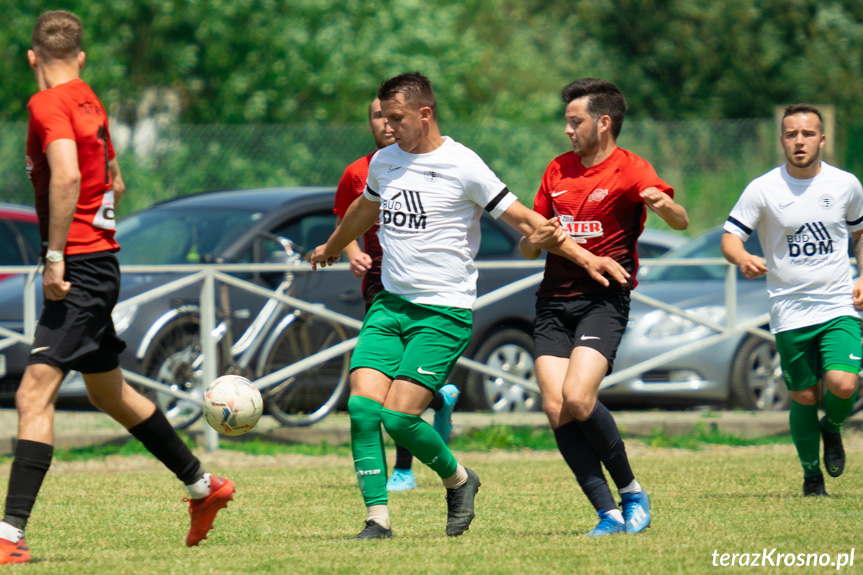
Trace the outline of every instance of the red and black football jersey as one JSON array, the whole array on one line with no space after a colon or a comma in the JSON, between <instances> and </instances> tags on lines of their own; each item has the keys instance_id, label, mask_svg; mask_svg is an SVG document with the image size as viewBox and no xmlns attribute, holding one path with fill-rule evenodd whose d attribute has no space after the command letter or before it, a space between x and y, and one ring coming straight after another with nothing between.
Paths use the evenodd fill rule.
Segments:
<instances>
[{"instance_id":1,"label":"red and black football jersey","mask_svg":"<svg viewBox=\"0 0 863 575\"><path fill-rule=\"evenodd\" d=\"M27 170L34 186L35 200L44 249L47 244L49 224L49 187L51 175L46 153L48 146L56 140L69 139L76 143L80 176L80 190L76 211L68 233L65 254L77 254L120 250L114 238L115 221L112 180L108 164L115 156L108 128L108 117L101 103L87 84L78 78L36 93L29 101L28 108L30 114L26 147Z\"/></svg>"},{"instance_id":2,"label":"red and black football jersey","mask_svg":"<svg viewBox=\"0 0 863 575\"><path fill-rule=\"evenodd\" d=\"M370 162L375 152L373 152L351 163L345 170L339 182L335 196L334 213L343 219L347 210L356 198L363 194L366 184ZM372 258L372 266L363 279L362 288L364 299L370 304L374 298L383 288L381 277L381 268L383 253L377 234L379 225L375 224L363 235L365 253Z\"/></svg>"},{"instance_id":3,"label":"red and black football jersey","mask_svg":"<svg viewBox=\"0 0 863 575\"><path fill-rule=\"evenodd\" d=\"M647 208L639 193L654 186L673 198L673 189L657 176L653 168L647 161L628 151L617 148L610 156L598 164L585 169L579 157L571 151L554 159L547 168L534 202L534 210L548 218L557 216L562 226L573 239L594 255L612 257L631 274L629 288L634 288L637 283L635 277L638 267L636 242L643 229ZM583 268L565 258L549 253L547 257L544 277L537 292L538 297L571 297L586 293L593 293L607 289L591 278Z\"/></svg>"}]
</instances>

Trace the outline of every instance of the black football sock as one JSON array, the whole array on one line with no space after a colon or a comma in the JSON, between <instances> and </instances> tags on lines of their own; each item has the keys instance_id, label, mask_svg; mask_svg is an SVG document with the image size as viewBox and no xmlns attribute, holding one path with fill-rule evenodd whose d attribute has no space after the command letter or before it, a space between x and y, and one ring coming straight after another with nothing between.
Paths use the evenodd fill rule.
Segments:
<instances>
[{"instance_id":1,"label":"black football sock","mask_svg":"<svg viewBox=\"0 0 863 575\"><path fill-rule=\"evenodd\" d=\"M599 458L583 435L577 421L572 421L555 429L554 433L558 448L564 459L574 474L585 495L598 511L604 511L617 508L603 473L602 466Z\"/></svg>"},{"instance_id":2,"label":"black football sock","mask_svg":"<svg viewBox=\"0 0 863 575\"><path fill-rule=\"evenodd\" d=\"M428 407L435 411L439 411L444 405L444 398L443 394L438 390L434 395Z\"/></svg>"},{"instance_id":3,"label":"black football sock","mask_svg":"<svg viewBox=\"0 0 863 575\"><path fill-rule=\"evenodd\" d=\"M11 467L6 503L5 514L3 521L21 530L25 528L37 496L51 463L53 452L53 445L25 440L18 440L15 447L14 460Z\"/></svg>"},{"instance_id":4,"label":"black football sock","mask_svg":"<svg viewBox=\"0 0 863 575\"><path fill-rule=\"evenodd\" d=\"M634 476L617 426L610 412L601 402L597 401L594 409L590 416L583 422L577 422L585 438L604 465L618 489L623 489L632 483Z\"/></svg>"},{"instance_id":5,"label":"black football sock","mask_svg":"<svg viewBox=\"0 0 863 575\"><path fill-rule=\"evenodd\" d=\"M413 455L408 449L397 443L396 444L396 458L394 468L394 470L407 471L411 471L412 467Z\"/></svg>"},{"instance_id":6,"label":"black football sock","mask_svg":"<svg viewBox=\"0 0 863 575\"><path fill-rule=\"evenodd\" d=\"M128 430L137 439L160 461L186 485L191 485L201 478L204 474L199 461L182 441L170 424L161 410L157 409L152 416Z\"/></svg>"}]
</instances>

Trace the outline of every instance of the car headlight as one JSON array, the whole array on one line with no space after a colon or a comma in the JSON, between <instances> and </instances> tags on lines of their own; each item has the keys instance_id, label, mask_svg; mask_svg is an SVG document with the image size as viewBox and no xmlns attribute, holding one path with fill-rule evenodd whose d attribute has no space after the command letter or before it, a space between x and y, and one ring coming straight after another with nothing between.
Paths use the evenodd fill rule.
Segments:
<instances>
[{"instance_id":1,"label":"car headlight","mask_svg":"<svg viewBox=\"0 0 863 575\"><path fill-rule=\"evenodd\" d=\"M121 304L115 307L111 314L116 334L119 335L123 333L129 326L132 322L138 310L138 305L128 305L124 306Z\"/></svg>"},{"instance_id":2,"label":"car headlight","mask_svg":"<svg viewBox=\"0 0 863 575\"><path fill-rule=\"evenodd\" d=\"M663 338L671 336L688 335L697 333L705 335L713 331L709 327L680 316L668 313L662 310L657 310L649 315L655 315L655 321L646 332L646 336L650 338ZM713 323L725 324L726 311L723 306L702 306L684 310L690 313Z\"/></svg>"}]
</instances>

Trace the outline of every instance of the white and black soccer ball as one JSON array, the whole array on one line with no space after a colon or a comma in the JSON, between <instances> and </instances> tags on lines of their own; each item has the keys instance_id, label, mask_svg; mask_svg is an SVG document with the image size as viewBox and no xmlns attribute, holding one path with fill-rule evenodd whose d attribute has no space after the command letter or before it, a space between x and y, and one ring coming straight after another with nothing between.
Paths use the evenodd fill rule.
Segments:
<instances>
[{"instance_id":1,"label":"white and black soccer ball","mask_svg":"<svg viewBox=\"0 0 863 575\"><path fill-rule=\"evenodd\" d=\"M247 379L238 375L224 375L213 381L205 392L202 404L203 413L209 425L222 434L233 436L241 435L250 431L256 426L262 414L263 408L263 402L261 394L257 387Z\"/></svg>"}]
</instances>

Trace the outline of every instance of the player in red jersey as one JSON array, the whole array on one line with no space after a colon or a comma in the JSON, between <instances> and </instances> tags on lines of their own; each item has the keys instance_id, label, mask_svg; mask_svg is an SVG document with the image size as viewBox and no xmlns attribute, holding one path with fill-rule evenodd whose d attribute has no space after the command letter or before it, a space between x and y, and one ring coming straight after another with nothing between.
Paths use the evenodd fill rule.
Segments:
<instances>
[{"instance_id":1,"label":"player in red jersey","mask_svg":"<svg viewBox=\"0 0 863 575\"><path fill-rule=\"evenodd\" d=\"M377 294L384 290L381 278L381 263L383 254L377 234L379 228L376 224L363 234L364 250L359 247L358 241L354 240L343 250L349 261L352 275L363 279L362 290L367 312ZM352 203L363 194L366 184L370 162L376 152L372 152L347 166L337 187L334 210L340 223ZM459 388L452 384L445 384L433 397L428 407L435 411L433 426L446 443L452 432L452 412L460 394ZM387 491L407 491L417 488L417 483L412 470L413 454L407 449L396 442L396 458L393 472L387 483ZM369 125L377 150L395 143L394 137L385 131L385 122L382 114L380 100L376 98L369 105Z\"/></svg>"},{"instance_id":2,"label":"player in red jersey","mask_svg":"<svg viewBox=\"0 0 863 575\"><path fill-rule=\"evenodd\" d=\"M207 536L216 514L232 497L234 486L231 481L205 473L198 459L190 452L159 409L125 382L119 367L119 354L126 346L116 335L110 314L119 295L120 275L115 252L120 249L114 238L114 203L122 197L125 187L111 143L107 115L99 99L79 77L86 58L81 49L82 28L80 20L71 12L50 11L40 16L35 25L28 60L35 73L39 89L27 105L30 115L26 148L28 168L34 187L44 255L43 289L45 300L26 369L15 398L19 416L15 455L10 474L5 511L0 527L0 564L29 562L31 556L24 538L24 529L52 459L54 402L63 377L72 369L82 373L91 402L119 422L184 483L189 491L191 526L185 543L191 547Z\"/></svg>"},{"instance_id":3,"label":"player in red jersey","mask_svg":"<svg viewBox=\"0 0 863 575\"><path fill-rule=\"evenodd\" d=\"M595 281L584 269L550 252L547 257L544 277L538 290L534 334L537 378L543 399L543 408L554 431L559 450L601 518L599 523L588 535L595 536L621 532L638 533L648 526L651 520L648 497L634 477L616 423L606 407L596 399L603 376L610 374L618 345L628 321L630 290L635 287L638 262L636 246L649 207L674 229L683 230L689 225L685 209L673 200L673 189L658 177L648 162L616 145L626 110L626 101L618 88L605 80L581 78L562 89L565 107L566 133L572 143L573 150L554 159L547 168L533 206L544 217L557 217L557 224L591 254L615 259L629 274L629 282L604 284ZM615 503L604 476L602 465L608 470L621 496L621 509ZM525 256L532 259L541 255L528 237L519 244ZM546 228L535 235L550 233Z\"/></svg>"}]
</instances>

